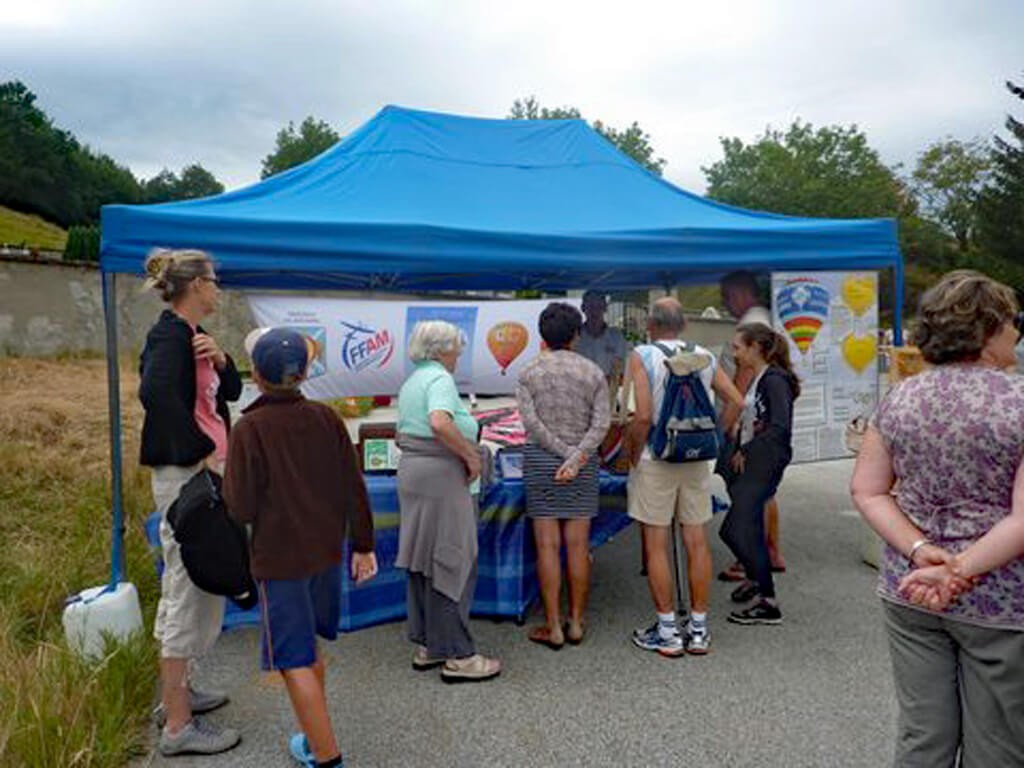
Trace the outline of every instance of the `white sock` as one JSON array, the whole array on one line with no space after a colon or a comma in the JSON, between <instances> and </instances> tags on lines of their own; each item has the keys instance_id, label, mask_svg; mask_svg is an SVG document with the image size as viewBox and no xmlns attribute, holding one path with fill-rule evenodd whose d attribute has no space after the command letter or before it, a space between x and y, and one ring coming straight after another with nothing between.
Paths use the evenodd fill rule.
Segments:
<instances>
[{"instance_id":1,"label":"white sock","mask_svg":"<svg viewBox=\"0 0 1024 768\"><path fill-rule=\"evenodd\" d=\"M659 634L662 639L669 639L679 633L676 624L676 617L673 611L668 613L657 613Z\"/></svg>"},{"instance_id":2,"label":"white sock","mask_svg":"<svg viewBox=\"0 0 1024 768\"><path fill-rule=\"evenodd\" d=\"M707 631L707 613L699 613L693 612L690 614L689 627L692 633L703 633Z\"/></svg>"}]
</instances>

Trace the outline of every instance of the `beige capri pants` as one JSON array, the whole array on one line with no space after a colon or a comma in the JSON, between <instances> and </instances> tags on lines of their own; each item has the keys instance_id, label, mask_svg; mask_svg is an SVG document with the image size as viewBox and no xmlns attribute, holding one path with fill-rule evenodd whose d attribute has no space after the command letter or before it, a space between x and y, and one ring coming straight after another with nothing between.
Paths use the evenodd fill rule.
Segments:
<instances>
[{"instance_id":1,"label":"beige capri pants","mask_svg":"<svg viewBox=\"0 0 1024 768\"><path fill-rule=\"evenodd\" d=\"M198 464L190 467L166 466L154 467L152 471L152 492L160 517L159 533L163 557L164 567L153 635L161 644L161 658L176 659L197 659L210 650L220 633L225 609L225 598L199 589L190 579L181 559L180 547L166 518L169 507L177 498L181 488L203 466Z\"/></svg>"}]
</instances>

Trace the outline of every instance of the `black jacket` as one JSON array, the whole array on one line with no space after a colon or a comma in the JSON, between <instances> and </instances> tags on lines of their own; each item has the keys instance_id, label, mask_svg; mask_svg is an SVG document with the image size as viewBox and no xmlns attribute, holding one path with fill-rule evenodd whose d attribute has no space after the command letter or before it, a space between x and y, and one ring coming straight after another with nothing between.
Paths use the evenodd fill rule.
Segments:
<instances>
[{"instance_id":1,"label":"black jacket","mask_svg":"<svg viewBox=\"0 0 1024 768\"><path fill-rule=\"evenodd\" d=\"M194 418L196 398L196 367L192 343L193 331L187 322L170 310L164 310L157 322L149 331L140 360L140 380L139 397L145 410L140 453L140 463L147 466L191 466L201 461L215 450L214 442L199 427ZM216 410L230 428L230 418L227 402L236 400L241 396L242 384L232 359L228 355L226 368L218 372L220 378Z\"/></svg>"},{"instance_id":2,"label":"black jacket","mask_svg":"<svg viewBox=\"0 0 1024 768\"><path fill-rule=\"evenodd\" d=\"M753 438L742 450L747 454L756 453L759 449L771 447L776 454L785 456L787 463L792 454L792 430L794 395L792 382L788 374L775 366L769 366L760 378L755 395L754 434Z\"/></svg>"}]
</instances>

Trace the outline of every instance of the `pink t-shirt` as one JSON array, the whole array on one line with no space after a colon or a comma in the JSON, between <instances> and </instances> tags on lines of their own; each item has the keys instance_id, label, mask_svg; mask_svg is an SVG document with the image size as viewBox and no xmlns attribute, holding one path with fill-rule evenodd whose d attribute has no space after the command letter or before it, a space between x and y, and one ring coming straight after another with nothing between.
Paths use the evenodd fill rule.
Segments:
<instances>
[{"instance_id":1,"label":"pink t-shirt","mask_svg":"<svg viewBox=\"0 0 1024 768\"><path fill-rule=\"evenodd\" d=\"M209 358L200 359L196 358L196 397L194 415L197 425L215 444L214 454L217 461L223 465L226 460L228 439L226 425L216 410L216 396L220 383L220 379L213 363Z\"/></svg>"}]
</instances>

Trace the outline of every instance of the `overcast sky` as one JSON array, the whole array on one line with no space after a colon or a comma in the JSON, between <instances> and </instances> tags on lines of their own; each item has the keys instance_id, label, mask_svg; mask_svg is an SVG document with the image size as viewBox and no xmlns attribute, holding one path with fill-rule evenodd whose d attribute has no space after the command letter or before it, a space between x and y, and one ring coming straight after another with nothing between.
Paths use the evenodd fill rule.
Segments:
<instances>
[{"instance_id":1,"label":"overcast sky","mask_svg":"<svg viewBox=\"0 0 1024 768\"><path fill-rule=\"evenodd\" d=\"M1008 78L1024 84L1024 3L1020 0L854 0L603 2L448 0L284 0L0 0L0 80L22 79L58 125L145 177L200 161L230 188L257 181L261 164L281 126L313 114L345 135L387 104L481 116L505 117L514 98L534 94L544 106L576 105L586 116L620 128L638 120L667 164L668 179L701 193L706 183L700 167L721 158L719 136L752 139L768 126L785 127L797 116L817 125L858 123L887 162L909 165L926 145L947 135L963 139L1000 133L1007 111L1022 112L1003 84Z\"/></svg>"}]
</instances>

